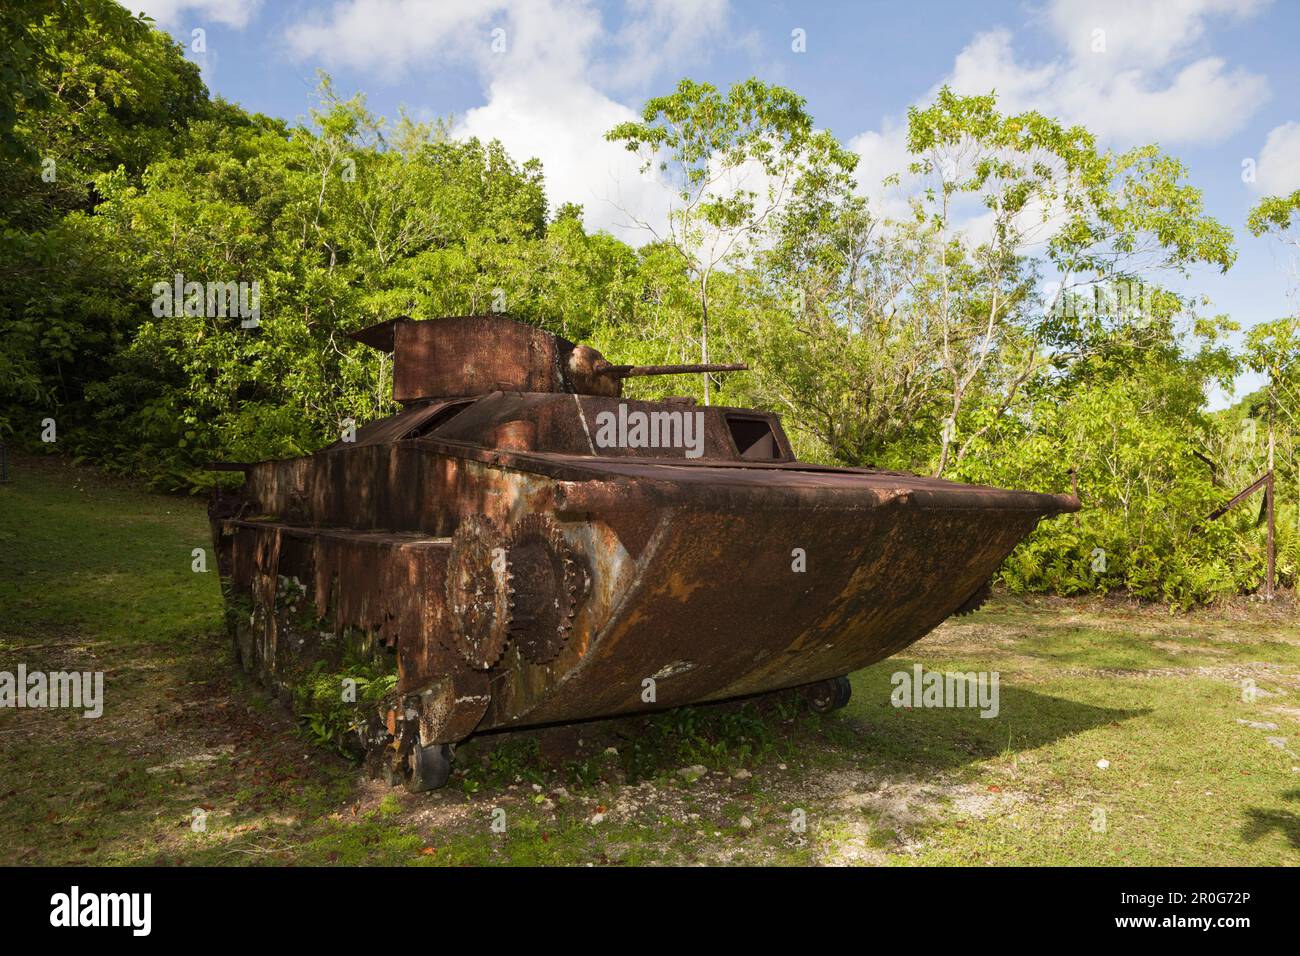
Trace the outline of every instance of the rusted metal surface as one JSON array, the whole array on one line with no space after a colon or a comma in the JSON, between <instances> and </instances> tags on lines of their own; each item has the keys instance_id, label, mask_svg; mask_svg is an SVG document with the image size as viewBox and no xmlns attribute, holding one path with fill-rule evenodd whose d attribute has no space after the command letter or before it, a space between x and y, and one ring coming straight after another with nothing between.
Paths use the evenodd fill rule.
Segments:
<instances>
[{"instance_id":1,"label":"rusted metal surface","mask_svg":"<svg viewBox=\"0 0 1300 956\"><path fill-rule=\"evenodd\" d=\"M341 659L340 647L395 668L397 687L374 716L365 744L375 765L410 774L419 748L454 743L473 733L626 713L752 694L832 679L898 652L962 608L971 608L1001 561L1042 517L1079 509L1076 497L979 487L870 468L838 469L797 462L776 415L751 409L699 408L688 400L636 403L605 387L613 367L599 353L498 317L385 323L355 337L395 353L395 390L411 407L309 457L249 465L244 488L213 501L212 520L241 660L281 692L320 659ZM664 442L637 443L632 422L646 422ZM677 426L690 414L698 440L693 454Z\"/></svg>"},{"instance_id":2,"label":"rusted metal surface","mask_svg":"<svg viewBox=\"0 0 1300 956\"><path fill-rule=\"evenodd\" d=\"M1263 595L1266 600L1272 600L1275 595L1275 584L1276 576L1275 567L1276 553L1274 499L1274 471L1270 468L1265 474L1237 494L1227 503L1213 511L1204 520L1203 524L1215 520L1234 508L1257 491L1263 489L1264 493L1259 520L1266 523L1266 568L1263 586ZM1202 525L1197 525L1192 530L1195 535L1203 530Z\"/></svg>"},{"instance_id":3,"label":"rusted metal surface","mask_svg":"<svg viewBox=\"0 0 1300 956\"><path fill-rule=\"evenodd\" d=\"M532 392L562 390L565 379L562 365L574 345L531 326L491 316L464 316L423 323L399 318L356 334L352 337L394 354L394 398L401 403L430 398L471 395L499 389Z\"/></svg>"},{"instance_id":4,"label":"rusted metal surface","mask_svg":"<svg viewBox=\"0 0 1300 956\"><path fill-rule=\"evenodd\" d=\"M699 373L716 373L748 370L748 365L744 363L694 363L692 364L658 365L643 366L625 365L610 366L610 373L619 378Z\"/></svg>"},{"instance_id":5,"label":"rusted metal surface","mask_svg":"<svg viewBox=\"0 0 1300 956\"><path fill-rule=\"evenodd\" d=\"M1267 472L1241 491L1229 501L1206 516L1204 522L1213 521L1225 514L1243 501L1255 492L1271 484L1272 478L1272 472Z\"/></svg>"}]
</instances>

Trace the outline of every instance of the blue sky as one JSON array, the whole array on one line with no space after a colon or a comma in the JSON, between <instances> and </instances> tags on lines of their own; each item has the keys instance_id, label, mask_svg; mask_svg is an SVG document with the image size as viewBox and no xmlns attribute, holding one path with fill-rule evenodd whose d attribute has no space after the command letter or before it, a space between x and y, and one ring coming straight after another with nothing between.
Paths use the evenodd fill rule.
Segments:
<instances>
[{"instance_id":1,"label":"blue sky","mask_svg":"<svg viewBox=\"0 0 1300 956\"><path fill-rule=\"evenodd\" d=\"M1240 259L1228 275L1197 274L1189 286L1246 326L1291 312L1287 257L1276 242L1248 237L1243 227L1247 211L1261 196L1300 189L1300 3L1284 0L1040 0L1032 2L761 2L754 0L338 0L324 3L260 0L133 0L184 44L202 28L207 51L189 51L213 91L250 109L294 120L308 111L318 67L330 71L340 92L365 91L372 111L391 117L402 107L418 118L454 115L458 134L500 138L517 158L543 159L551 202L582 202L590 228L606 228L635 243L644 235L629 228L628 210L652 221L664 200L661 187L637 175L634 160L601 139L601 133L686 76L723 86L749 76L788 86L806 98L814 118L861 154L860 179L871 184L903 163L902 126L908 106L926 101L945 81L968 94L996 89L1006 109L1036 109L1090 127L1108 147L1155 142L1186 163L1212 214L1237 231ZM795 29L807 38L802 53L792 49ZM1254 171L1254 182L1242 181L1245 161Z\"/></svg>"}]
</instances>

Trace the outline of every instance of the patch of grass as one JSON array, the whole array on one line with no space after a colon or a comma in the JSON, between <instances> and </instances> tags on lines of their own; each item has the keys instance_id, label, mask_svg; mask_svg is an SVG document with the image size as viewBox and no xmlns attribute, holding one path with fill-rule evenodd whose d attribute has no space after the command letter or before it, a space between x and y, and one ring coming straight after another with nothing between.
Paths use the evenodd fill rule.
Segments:
<instances>
[{"instance_id":1,"label":"patch of grass","mask_svg":"<svg viewBox=\"0 0 1300 956\"><path fill-rule=\"evenodd\" d=\"M211 539L200 500L141 493L118 482L103 480L93 471L63 464L62 460L22 457L14 461L11 483L0 484L0 596L0 618L7 640L63 631L119 645L133 642L174 643L221 628L221 597ZM192 571L195 548L204 550L207 573Z\"/></svg>"},{"instance_id":2,"label":"patch of grass","mask_svg":"<svg viewBox=\"0 0 1300 956\"><path fill-rule=\"evenodd\" d=\"M1105 612L1070 609L1065 621L1028 609L1002 606L993 625L981 613L966 623L945 624L939 640L921 642L910 658L892 659L853 675L854 699L826 731L837 747L819 758L823 768L845 765L844 754L853 748L871 753L874 773L965 784L976 795L988 794L988 813L946 814L901 829L919 845L893 862L944 864L1141 865L1293 865L1300 861L1300 807L1290 795L1300 784L1295 695L1300 689L1300 643L1295 626L1273 627L1265 634L1228 626L1211 612L1175 617L1136 614L1121 628ZM941 672L997 671L1000 678L1000 710L996 719L982 719L976 709L901 709L890 706L891 675L917 664Z\"/></svg>"},{"instance_id":3,"label":"patch of grass","mask_svg":"<svg viewBox=\"0 0 1300 956\"><path fill-rule=\"evenodd\" d=\"M318 661L293 689L294 710L308 739L315 744L332 748L345 755L354 755L360 746L357 742L357 731L365 726L368 717L397 683L397 674L389 673L373 660L346 660L337 668L329 667L322 661ZM353 683L345 686L345 680Z\"/></svg>"},{"instance_id":4,"label":"patch of grass","mask_svg":"<svg viewBox=\"0 0 1300 956\"><path fill-rule=\"evenodd\" d=\"M537 738L525 736L507 736L493 739L490 745L485 746L484 742L472 740L458 749L455 765L460 784L466 795L471 795L483 789L500 790L515 782L542 783L547 779L547 768L541 757Z\"/></svg>"},{"instance_id":5,"label":"patch of grass","mask_svg":"<svg viewBox=\"0 0 1300 956\"><path fill-rule=\"evenodd\" d=\"M685 707L653 715L640 723L619 748L623 771L629 783L655 778L688 765L699 765L714 769L749 766L773 753L778 745L772 725L753 702L705 707Z\"/></svg>"}]
</instances>

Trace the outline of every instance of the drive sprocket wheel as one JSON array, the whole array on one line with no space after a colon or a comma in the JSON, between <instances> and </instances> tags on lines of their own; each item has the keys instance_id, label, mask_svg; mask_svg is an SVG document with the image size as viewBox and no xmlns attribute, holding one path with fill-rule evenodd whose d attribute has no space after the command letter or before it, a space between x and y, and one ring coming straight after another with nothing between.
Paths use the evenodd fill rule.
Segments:
<instances>
[{"instance_id":1,"label":"drive sprocket wheel","mask_svg":"<svg viewBox=\"0 0 1300 956\"><path fill-rule=\"evenodd\" d=\"M544 664L558 656L567 641L581 596L584 580L583 570L557 525L546 515L530 514L521 520L511 536L509 549L512 572L511 635L523 656L533 663Z\"/></svg>"},{"instance_id":2,"label":"drive sprocket wheel","mask_svg":"<svg viewBox=\"0 0 1300 956\"><path fill-rule=\"evenodd\" d=\"M476 515L463 520L453 537L446 578L446 597L452 641L456 649L471 666L479 670L489 670L499 661L510 639L511 609L511 571L509 554L503 534L487 519Z\"/></svg>"}]
</instances>

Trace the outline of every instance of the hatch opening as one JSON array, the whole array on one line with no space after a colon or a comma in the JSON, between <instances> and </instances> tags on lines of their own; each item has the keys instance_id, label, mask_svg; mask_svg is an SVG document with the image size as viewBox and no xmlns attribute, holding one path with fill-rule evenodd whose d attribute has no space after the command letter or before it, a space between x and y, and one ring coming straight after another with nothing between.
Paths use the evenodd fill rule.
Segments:
<instances>
[{"instance_id":1,"label":"hatch opening","mask_svg":"<svg viewBox=\"0 0 1300 956\"><path fill-rule=\"evenodd\" d=\"M448 422L474 403L474 399L449 403L403 437L407 440L427 436Z\"/></svg>"},{"instance_id":2,"label":"hatch opening","mask_svg":"<svg viewBox=\"0 0 1300 956\"><path fill-rule=\"evenodd\" d=\"M781 450L770 422L765 419L734 416L727 416L726 419L732 439L741 458L747 460L780 460Z\"/></svg>"}]
</instances>

